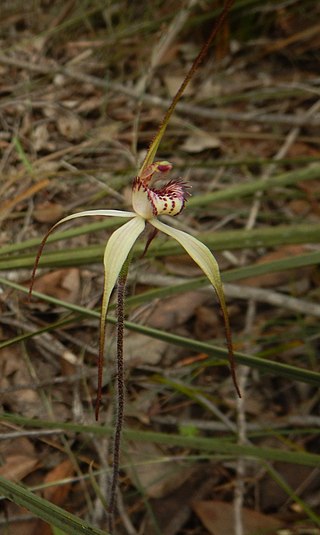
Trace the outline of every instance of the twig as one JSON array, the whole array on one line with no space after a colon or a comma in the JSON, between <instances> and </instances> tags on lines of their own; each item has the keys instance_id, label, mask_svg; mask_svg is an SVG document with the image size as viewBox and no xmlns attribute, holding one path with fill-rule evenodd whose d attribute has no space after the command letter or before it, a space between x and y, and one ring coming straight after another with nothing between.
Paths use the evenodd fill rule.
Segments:
<instances>
[{"instance_id":1,"label":"twig","mask_svg":"<svg viewBox=\"0 0 320 535\"><path fill-rule=\"evenodd\" d=\"M246 471L246 462L244 458L240 457L237 461L236 470L237 475L236 480L234 496L234 535L244 535L244 529L242 516L245 488L245 484L244 480ZM251 368L242 366L238 370L238 374L239 386L241 390L242 396L241 398L236 398L237 414L238 442L241 446L247 444L247 427L245 407L246 391L246 383ZM246 340L250 341L250 336L254 321L256 310L255 302L250 299L247 309L246 320L244 332L244 336ZM247 342L247 349L251 342Z\"/></svg>"},{"instance_id":2,"label":"twig","mask_svg":"<svg viewBox=\"0 0 320 535\"><path fill-rule=\"evenodd\" d=\"M291 297L275 291L257 288L241 285L225 284L224 285L225 292L228 297L234 297L240 299L250 299L290 310L294 312L297 312L317 317L320 317L320 305L309 301Z\"/></svg>"},{"instance_id":3,"label":"twig","mask_svg":"<svg viewBox=\"0 0 320 535\"><path fill-rule=\"evenodd\" d=\"M226 296L243 300L247 300L252 299L259 302L279 307L296 312L316 317L320 317L320 305L309 301L288 296L282 293L267 289L256 288L251 286L230 284L231 283L224 283L224 288ZM134 280L140 282L145 285L149 284L153 286L165 287L170 285L174 286L186 282L186 278L171 276L165 276L157 274L149 275L145 273L141 276L135 273ZM206 293L209 286L203 286L198 290Z\"/></svg>"},{"instance_id":4,"label":"twig","mask_svg":"<svg viewBox=\"0 0 320 535\"><path fill-rule=\"evenodd\" d=\"M80 364L76 356L69 350L58 340L54 338L54 336L47 332L42 332L37 338L37 343L41 346L52 355L57 356L74 365L78 365ZM30 322L26 321L16 320L13 318L1 318L1 323L20 328L28 332L32 333L37 331L37 328ZM59 365L49 357L46 359L51 363L59 370Z\"/></svg>"},{"instance_id":5,"label":"twig","mask_svg":"<svg viewBox=\"0 0 320 535\"><path fill-rule=\"evenodd\" d=\"M25 430L5 433L1 433L0 436L0 441L23 437L35 437L37 438L41 436L48 436L58 434L65 434L65 431L61 429L55 429L53 430L47 429L43 430L29 430L31 431Z\"/></svg>"},{"instance_id":6,"label":"twig","mask_svg":"<svg viewBox=\"0 0 320 535\"><path fill-rule=\"evenodd\" d=\"M285 157L286 154L297 138L300 132L300 125L292 129L289 133L284 142L274 157L275 161L279 160ZM255 197L246 226L247 229L252 229L255 223L261 203L262 191L256 192ZM310 119L318 110L320 106L320 99L315 103L309 109L304 115L306 121ZM261 181L266 181L273 173L275 168L275 164L271 163L265 170L261 177Z\"/></svg>"},{"instance_id":7,"label":"twig","mask_svg":"<svg viewBox=\"0 0 320 535\"><path fill-rule=\"evenodd\" d=\"M1 389L1 395L3 395L23 390L34 390L43 388L49 386L60 384L71 384L78 381L92 377L96 376L96 370L87 370L85 374L81 372L69 376L57 377L51 378L47 380L36 382L38 383L31 383L19 384L5 388Z\"/></svg>"},{"instance_id":8,"label":"twig","mask_svg":"<svg viewBox=\"0 0 320 535\"><path fill-rule=\"evenodd\" d=\"M307 427L320 427L320 417L311 415L290 415L285 417L285 421L278 421L264 420L263 423L248 422L246 425L248 431L263 431L271 429L283 429L292 426L304 428ZM167 415L165 416L153 416L152 421L166 426L193 427L205 431L213 431L211 432L230 430L230 426L226 425L226 423L221 421L209 421L197 419L181 419L181 417L176 417L172 415Z\"/></svg>"}]
</instances>

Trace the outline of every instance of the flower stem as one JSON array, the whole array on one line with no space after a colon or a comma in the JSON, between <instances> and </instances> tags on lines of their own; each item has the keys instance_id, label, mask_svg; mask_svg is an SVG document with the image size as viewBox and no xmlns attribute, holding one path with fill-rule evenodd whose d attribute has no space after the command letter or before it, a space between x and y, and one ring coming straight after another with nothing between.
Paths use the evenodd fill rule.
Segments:
<instances>
[{"instance_id":1,"label":"flower stem","mask_svg":"<svg viewBox=\"0 0 320 535\"><path fill-rule=\"evenodd\" d=\"M118 279L117 294L117 345L116 368L116 388L115 419L115 430L113 439L112 462L112 473L109 491L108 522L108 531L112 535L114 524L114 515L116 504L117 489L118 485L120 460L120 455L121 439L124 417L125 395L124 370L123 345L124 325L124 301L127 277L130 260L128 257L121 271Z\"/></svg>"}]
</instances>

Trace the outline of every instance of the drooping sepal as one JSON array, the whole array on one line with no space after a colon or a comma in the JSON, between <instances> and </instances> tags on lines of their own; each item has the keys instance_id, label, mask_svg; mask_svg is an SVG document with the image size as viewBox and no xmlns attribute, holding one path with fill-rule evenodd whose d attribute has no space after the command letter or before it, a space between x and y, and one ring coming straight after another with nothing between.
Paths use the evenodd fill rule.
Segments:
<instances>
[{"instance_id":1,"label":"drooping sepal","mask_svg":"<svg viewBox=\"0 0 320 535\"><path fill-rule=\"evenodd\" d=\"M191 235L183 231L173 228L154 218L150 222L156 229L161 231L173 238L184 248L191 258L195 261L211 283L216 293L222 314L225 330L226 339L228 348L228 357L230 365L232 379L238 395L241 398L240 390L237 381L235 370L235 362L230 325L226 303L218 264L208 247Z\"/></svg>"},{"instance_id":2,"label":"drooping sepal","mask_svg":"<svg viewBox=\"0 0 320 535\"><path fill-rule=\"evenodd\" d=\"M96 421L98 419L102 388L102 380L105 342L106 324L106 318L111 294L125 262L134 244L139 236L145 228L145 222L140 216L136 216L112 233L107 243L104 254L104 284L101 308L100 324L99 345L98 370L98 377L97 398L95 411Z\"/></svg>"}]
</instances>

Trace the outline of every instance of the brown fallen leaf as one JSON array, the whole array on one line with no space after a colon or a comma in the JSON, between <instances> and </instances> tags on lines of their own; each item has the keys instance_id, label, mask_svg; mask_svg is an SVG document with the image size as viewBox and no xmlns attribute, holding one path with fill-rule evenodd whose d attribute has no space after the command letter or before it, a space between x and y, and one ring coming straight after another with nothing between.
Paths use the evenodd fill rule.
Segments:
<instances>
[{"instance_id":1,"label":"brown fallen leaf","mask_svg":"<svg viewBox=\"0 0 320 535\"><path fill-rule=\"evenodd\" d=\"M62 218L64 212L64 208L61 204L49 202L48 201L37 205L33 212L33 216L36 221L43 223L54 223L58 221L58 220Z\"/></svg>"},{"instance_id":2,"label":"brown fallen leaf","mask_svg":"<svg viewBox=\"0 0 320 535\"><path fill-rule=\"evenodd\" d=\"M181 325L184 325L195 313L196 309L205 303L208 299L208 295L201 292L193 291L167 298L162 300L153 308L152 312L148 318L148 325L155 328L166 330L173 329Z\"/></svg>"},{"instance_id":3,"label":"brown fallen leaf","mask_svg":"<svg viewBox=\"0 0 320 535\"><path fill-rule=\"evenodd\" d=\"M23 454L16 454L7 457L6 461L0 468L0 475L11 481L19 482L36 468L39 464L39 460L36 458L31 458Z\"/></svg>"},{"instance_id":4,"label":"brown fallen leaf","mask_svg":"<svg viewBox=\"0 0 320 535\"><path fill-rule=\"evenodd\" d=\"M41 464L32 443L26 437L21 437L7 443L5 447L1 452L2 457L5 459L4 462L0 468L0 475L11 481L19 482Z\"/></svg>"},{"instance_id":5,"label":"brown fallen leaf","mask_svg":"<svg viewBox=\"0 0 320 535\"><path fill-rule=\"evenodd\" d=\"M56 505L64 507L66 499L70 491L71 485L70 483L63 485L54 485L47 488L43 491L44 498L48 500ZM43 483L49 483L63 479L72 476L74 472L74 467L68 458L52 469L46 476ZM52 535L52 527L45 522L39 519L36 524L32 533L32 535Z\"/></svg>"},{"instance_id":6,"label":"brown fallen leaf","mask_svg":"<svg viewBox=\"0 0 320 535\"><path fill-rule=\"evenodd\" d=\"M71 477L74 473L74 467L70 460L67 459L56 466L47 474L44 480L44 483L50 483ZM66 499L71 487L71 482L63 485L60 484L51 486L45 489L43 493L45 499L46 499L57 505L60 505L64 503Z\"/></svg>"},{"instance_id":7,"label":"brown fallen leaf","mask_svg":"<svg viewBox=\"0 0 320 535\"><path fill-rule=\"evenodd\" d=\"M177 461L159 462L159 459L163 459L163 452L157 445L150 443L135 443L131 442L128 446L126 451L127 459L126 466L127 464L126 472L134 484L139 488L143 488L143 492L150 498L161 498L172 492L183 484L190 476L193 472L194 468Z\"/></svg>"},{"instance_id":8,"label":"brown fallen leaf","mask_svg":"<svg viewBox=\"0 0 320 535\"><path fill-rule=\"evenodd\" d=\"M48 149L49 145L49 137L48 124L41 124L37 126L32 130L31 136L33 147L33 149L37 152L38 152L44 149Z\"/></svg>"},{"instance_id":9,"label":"brown fallen leaf","mask_svg":"<svg viewBox=\"0 0 320 535\"><path fill-rule=\"evenodd\" d=\"M290 486L293 488L301 488L301 498L308 501L308 496L318 492L319 488L319 483L318 476L312 467L295 465L287 463L275 462L274 468L282 479ZM264 509L270 510L282 507L287 503L288 495L284 489L272 478L266 473L259 483L260 506ZM274 446L275 442L272 441L268 442L268 446Z\"/></svg>"},{"instance_id":10,"label":"brown fallen leaf","mask_svg":"<svg viewBox=\"0 0 320 535\"><path fill-rule=\"evenodd\" d=\"M2 391L1 400L10 410L33 418L39 412L39 395L35 388L31 386L32 381L29 370L25 364L24 357L17 345L1 349L0 354L0 390ZM14 394L10 391L10 387L15 386L20 386L29 384L31 388L23 388ZM21 449L16 452L20 453Z\"/></svg>"},{"instance_id":11,"label":"brown fallen leaf","mask_svg":"<svg viewBox=\"0 0 320 535\"><path fill-rule=\"evenodd\" d=\"M211 134L208 134L202 131L200 131L195 134L187 138L181 147L182 150L189 153L199 153L205 150L210 149L215 149L220 147L221 143L220 139L216 137Z\"/></svg>"},{"instance_id":12,"label":"brown fallen leaf","mask_svg":"<svg viewBox=\"0 0 320 535\"><path fill-rule=\"evenodd\" d=\"M127 367L134 367L142 365L147 365L152 366L156 365L160 362L164 355L168 346L168 343L161 340L154 339L150 343L150 339L143 334L129 332L131 333L126 333L125 339L126 355L125 359ZM114 340L111 351L116 351L116 342Z\"/></svg>"},{"instance_id":13,"label":"brown fallen leaf","mask_svg":"<svg viewBox=\"0 0 320 535\"><path fill-rule=\"evenodd\" d=\"M300 280L305 276L309 274L313 267L300 267L295 269L290 269L289 275L287 270L248 278L243 280L243 284L248 286L271 287L280 286L298 278ZM288 245L280 248L276 251L274 251L263 256L257 261L257 265L283 259L292 256L292 257L306 253L306 248L302 245ZM238 284L242 284L240 280Z\"/></svg>"},{"instance_id":14,"label":"brown fallen leaf","mask_svg":"<svg viewBox=\"0 0 320 535\"><path fill-rule=\"evenodd\" d=\"M192 506L198 516L209 532L213 535L231 534L234 533L234 523L233 504L220 501L195 501ZM269 515L266 515L250 509L245 508L242 510L243 528L243 535L276 535L276 532L283 526L281 521Z\"/></svg>"},{"instance_id":15,"label":"brown fallen leaf","mask_svg":"<svg viewBox=\"0 0 320 535\"><path fill-rule=\"evenodd\" d=\"M71 268L69 269L62 269L51 272L39 277L35 280L33 288L37 291L71 303L77 302L79 297L80 285L80 271L76 268Z\"/></svg>"},{"instance_id":16,"label":"brown fallen leaf","mask_svg":"<svg viewBox=\"0 0 320 535\"><path fill-rule=\"evenodd\" d=\"M84 126L82 122L78 116L69 112L68 114L64 115L59 115L57 122L57 127L60 133L68 139L71 140L79 139L83 135L84 131Z\"/></svg>"}]
</instances>

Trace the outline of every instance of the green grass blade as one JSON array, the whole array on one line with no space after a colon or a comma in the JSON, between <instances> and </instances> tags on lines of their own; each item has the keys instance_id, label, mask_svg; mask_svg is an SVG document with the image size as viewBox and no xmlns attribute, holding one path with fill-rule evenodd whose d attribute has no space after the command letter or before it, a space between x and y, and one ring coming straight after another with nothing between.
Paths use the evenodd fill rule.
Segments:
<instances>
[{"instance_id":1,"label":"green grass blade","mask_svg":"<svg viewBox=\"0 0 320 535\"><path fill-rule=\"evenodd\" d=\"M268 447L263 447L251 445L240 445L233 442L234 436L230 439L222 438L213 438L173 434L125 428L123 434L126 440L141 442L149 442L172 447L181 447L185 449L192 449L235 457L243 456L248 458L261 459L268 461L279 461L308 466L320 466L320 455L303 451L293 451ZM87 425L32 419L9 413L4 413L0 416L0 420L7 421L28 427L39 428L58 429L62 429L67 432L92 433L98 436L110 436L113 431L112 427L93 425Z\"/></svg>"},{"instance_id":2,"label":"green grass blade","mask_svg":"<svg viewBox=\"0 0 320 535\"><path fill-rule=\"evenodd\" d=\"M18 137L14 135L13 140L13 142L18 155L21 161L25 167L27 171L31 174L33 174L33 168L22 146Z\"/></svg>"},{"instance_id":3,"label":"green grass blade","mask_svg":"<svg viewBox=\"0 0 320 535\"><path fill-rule=\"evenodd\" d=\"M235 352L235 360L239 363L258 369L262 372L268 373L311 384L318 386L320 385L320 373L307 369L297 367L255 356L248 355L239 352ZM153 328L126 321L125 327L135 332L182 347L189 348L187 350L205 353L213 359L225 359L227 362L227 350L205 342L201 342ZM100 312L88 309L47 296L38 292L34 292L34 297L39 297L45 301L50 302L85 316L100 318ZM28 294L28 289L10 281L0 278L0 282L6 285ZM116 324L116 319L108 316L107 320L111 323ZM213 362L208 361L209 365Z\"/></svg>"},{"instance_id":4,"label":"green grass blade","mask_svg":"<svg viewBox=\"0 0 320 535\"><path fill-rule=\"evenodd\" d=\"M289 496L292 501L297 503L304 512L316 525L320 526L320 518L308 505L305 501L301 499L298 495L279 473L273 467L268 464L266 468L269 474L279 486L279 487L283 489L285 493Z\"/></svg>"},{"instance_id":5,"label":"green grass blade","mask_svg":"<svg viewBox=\"0 0 320 535\"><path fill-rule=\"evenodd\" d=\"M111 218L105 218L101 221L94 222L79 226L73 227L64 231L58 231L50 235L47 240L47 243L52 243L57 241L64 240L83 235L97 232L101 230L111 229L125 223L125 219L118 217L113 217ZM12 244L2 245L0 249L0 255L6 255L15 253L19 251L31 248L39 247L42 241L42 238L33 238L20 242Z\"/></svg>"},{"instance_id":6,"label":"green grass blade","mask_svg":"<svg viewBox=\"0 0 320 535\"><path fill-rule=\"evenodd\" d=\"M226 249L233 250L248 248L254 249L256 248L305 243L318 243L320 239L320 224L311 225L282 225L275 227L259 228L248 231L244 230L220 231L216 233L199 234L197 238L215 252ZM101 262L105 245L94 245L84 248L70 249L58 251L50 251L43 254L39 263L40 267L60 267L84 265ZM162 244L159 237L156 242L151 245L147 253L147 257L160 257L170 255L182 255L185 251L171 239ZM0 271L12 269L32 268L34 261L34 253L25 255L5 256L0 259ZM140 255L144 248L144 244L140 243L135 248L135 255Z\"/></svg>"},{"instance_id":7,"label":"green grass blade","mask_svg":"<svg viewBox=\"0 0 320 535\"><path fill-rule=\"evenodd\" d=\"M197 195L191 198L188 202L188 206L192 207L208 205L220 201L235 199L251 195L258 191L269 191L271 188L292 185L298 182L307 180L318 179L320 172L320 165L315 164L300 170L296 170L278 175L265 180L259 179L235 186L229 187L217 192L207 193L201 195Z\"/></svg>"},{"instance_id":8,"label":"green grass blade","mask_svg":"<svg viewBox=\"0 0 320 535\"><path fill-rule=\"evenodd\" d=\"M107 532L94 527L70 513L46 500L36 495L21 485L11 482L0 476L0 493L11 501L25 508L41 519L61 530L68 535L79 535L80 533L84 535L107 535Z\"/></svg>"}]
</instances>

